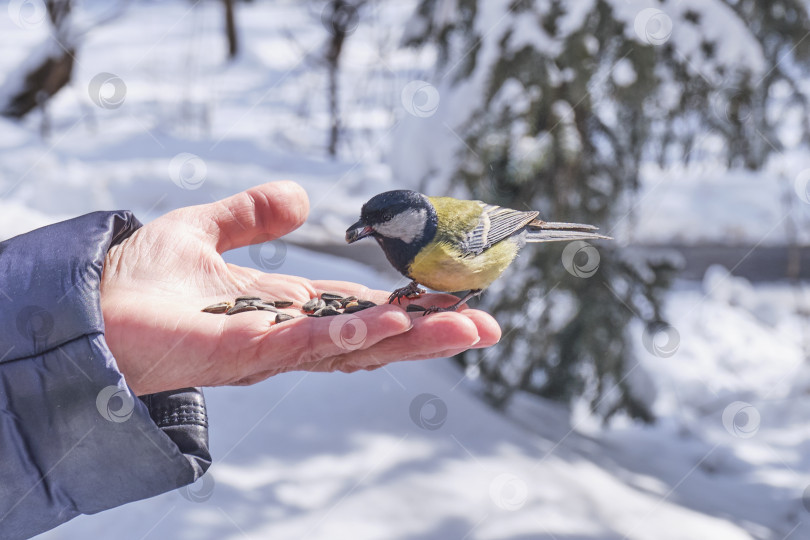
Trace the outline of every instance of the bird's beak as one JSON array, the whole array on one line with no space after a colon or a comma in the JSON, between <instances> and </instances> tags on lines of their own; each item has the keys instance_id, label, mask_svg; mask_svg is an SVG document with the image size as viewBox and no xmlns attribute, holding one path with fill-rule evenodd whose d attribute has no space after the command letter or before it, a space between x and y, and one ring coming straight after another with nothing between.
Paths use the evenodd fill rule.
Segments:
<instances>
[{"instance_id":1,"label":"bird's beak","mask_svg":"<svg viewBox=\"0 0 810 540\"><path fill-rule=\"evenodd\" d=\"M347 229L345 238L347 243L350 244L370 235L375 231L369 226L365 225L362 220L360 220Z\"/></svg>"}]
</instances>

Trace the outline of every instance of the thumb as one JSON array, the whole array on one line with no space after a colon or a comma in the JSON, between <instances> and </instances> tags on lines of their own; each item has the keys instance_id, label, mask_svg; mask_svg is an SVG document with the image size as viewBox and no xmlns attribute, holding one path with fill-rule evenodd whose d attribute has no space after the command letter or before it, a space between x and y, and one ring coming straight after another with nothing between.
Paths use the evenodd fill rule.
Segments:
<instances>
[{"instance_id":1,"label":"thumb","mask_svg":"<svg viewBox=\"0 0 810 540\"><path fill-rule=\"evenodd\" d=\"M296 229L306 220L309 210L309 202L305 191L297 184L291 181L280 181L260 185L213 203L192 207L185 210L194 214L191 219L197 225L210 237L219 253L233 249L278 238Z\"/></svg>"}]
</instances>

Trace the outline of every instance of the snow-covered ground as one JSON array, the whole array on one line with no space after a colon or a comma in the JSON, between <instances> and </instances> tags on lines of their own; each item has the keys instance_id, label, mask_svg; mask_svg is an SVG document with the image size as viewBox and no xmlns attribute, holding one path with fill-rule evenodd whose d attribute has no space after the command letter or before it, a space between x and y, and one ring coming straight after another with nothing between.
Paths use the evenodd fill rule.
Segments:
<instances>
[{"instance_id":1,"label":"snow-covered ground","mask_svg":"<svg viewBox=\"0 0 810 540\"><path fill-rule=\"evenodd\" d=\"M490 409L477 397L478 385L445 360L400 364L367 374L285 374L248 388L208 389L213 467L196 486L70 522L41 538L143 538L561 539L797 539L810 537L810 368L807 361L810 290L786 285L753 286L714 267L701 283L679 282L669 297L667 316L673 327L649 336L642 327L631 328L641 361L628 376L650 390L660 422L648 428L619 421L604 431L591 416L533 398L519 397L505 416ZM131 208L144 222L179 206L210 201L261 182L285 178L299 181L312 198L313 215L293 241L338 243L362 202L372 194L399 185L388 167L394 133L403 121L414 121L402 104L402 88L421 78L433 59L429 51L410 52L397 49L398 30L415 2L372 3L346 45L341 101L348 122L338 160L325 159L327 129L325 72L314 59L327 36L317 10L296 2L238 3L243 53L235 63L226 64L219 2L134 2L124 15L87 33L80 49L73 81L50 105L50 136L41 137L39 112L19 124L0 120L0 239L67 217L98 209ZM788 237L785 204L794 209L791 220L800 229L809 207L795 188L805 186L803 157L788 155L771 163L762 175L689 169L660 171L648 165L634 230L616 231L624 241L777 243ZM313 253L290 245L280 271L318 278L350 279L388 290L397 279L342 258ZM0 8L0 83L48 33L45 24L19 26ZM101 17L106 3L85 3L84 20ZM253 264L245 249L228 255L234 263Z\"/></svg>"},{"instance_id":2,"label":"snow-covered ground","mask_svg":"<svg viewBox=\"0 0 810 540\"><path fill-rule=\"evenodd\" d=\"M671 167L664 170L653 164L648 164L642 169L643 187L634 203L635 219L624 220L614 232L636 242L657 243L743 245L784 245L795 241L802 245L810 245L810 158L805 148L797 151L774 154L762 171L726 171L720 163L711 162L684 167Z\"/></svg>"}]
</instances>

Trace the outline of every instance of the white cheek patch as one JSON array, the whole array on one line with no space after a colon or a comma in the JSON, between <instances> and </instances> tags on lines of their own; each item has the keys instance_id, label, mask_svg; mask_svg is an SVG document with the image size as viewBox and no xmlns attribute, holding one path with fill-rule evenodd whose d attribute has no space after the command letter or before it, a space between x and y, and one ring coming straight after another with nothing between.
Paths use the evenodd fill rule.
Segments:
<instances>
[{"instance_id":1,"label":"white cheek patch","mask_svg":"<svg viewBox=\"0 0 810 540\"><path fill-rule=\"evenodd\" d=\"M427 220L427 212L424 208L419 210L411 210L398 214L388 221L374 226L375 231L384 236L391 238L397 238L407 243L411 243L419 238L423 235Z\"/></svg>"}]
</instances>

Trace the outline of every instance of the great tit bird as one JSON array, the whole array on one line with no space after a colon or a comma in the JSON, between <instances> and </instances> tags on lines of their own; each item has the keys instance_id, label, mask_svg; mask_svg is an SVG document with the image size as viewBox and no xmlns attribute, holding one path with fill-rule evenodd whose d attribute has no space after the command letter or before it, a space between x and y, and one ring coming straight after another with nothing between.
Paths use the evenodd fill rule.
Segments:
<instances>
[{"instance_id":1,"label":"great tit bird","mask_svg":"<svg viewBox=\"0 0 810 540\"><path fill-rule=\"evenodd\" d=\"M454 311L473 297L477 296L506 270L526 242L538 242L611 239L595 232L596 227L577 223L548 222L538 219L539 212L514 210L471 200L461 200L449 197L429 197L411 190L393 190L376 195L363 205L360 219L346 231L346 241L350 244L371 235L383 250L389 262L402 274L412 280L410 284L393 292L389 298L389 304L404 297L415 298L424 292L420 284L437 291L452 292L470 291L455 304L447 308L431 307L426 312Z\"/></svg>"}]
</instances>

